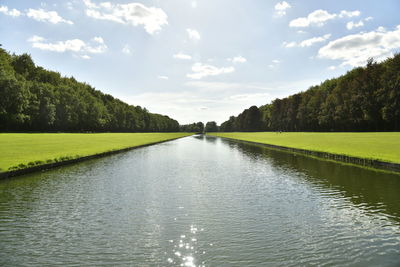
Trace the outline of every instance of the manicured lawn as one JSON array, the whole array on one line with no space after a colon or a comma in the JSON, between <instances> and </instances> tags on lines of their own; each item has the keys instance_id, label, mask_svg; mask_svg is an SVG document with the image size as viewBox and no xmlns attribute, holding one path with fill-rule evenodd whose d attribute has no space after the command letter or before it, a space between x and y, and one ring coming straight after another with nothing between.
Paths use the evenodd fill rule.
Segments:
<instances>
[{"instance_id":1,"label":"manicured lawn","mask_svg":"<svg viewBox=\"0 0 400 267\"><path fill-rule=\"evenodd\" d=\"M87 134L55 133L57 134L40 133L38 134L13 134L4 133L0 135L0 172L6 171L10 168L20 165L19 168L36 165L85 156L92 155L104 152L159 142L189 135L188 133L109 133Z\"/></svg>"},{"instance_id":2,"label":"manicured lawn","mask_svg":"<svg viewBox=\"0 0 400 267\"><path fill-rule=\"evenodd\" d=\"M400 132L362 133L321 133L291 132L275 133L277 132L235 132L233 133L207 133L210 135L261 143L295 148L332 153L371 159L377 159L389 162L400 163Z\"/></svg>"}]
</instances>

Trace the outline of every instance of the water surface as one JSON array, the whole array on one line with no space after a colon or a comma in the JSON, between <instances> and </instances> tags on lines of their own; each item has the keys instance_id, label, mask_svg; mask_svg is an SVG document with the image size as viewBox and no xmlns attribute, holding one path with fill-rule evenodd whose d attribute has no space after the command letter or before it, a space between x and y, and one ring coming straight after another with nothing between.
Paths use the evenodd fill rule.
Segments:
<instances>
[{"instance_id":1,"label":"water surface","mask_svg":"<svg viewBox=\"0 0 400 267\"><path fill-rule=\"evenodd\" d=\"M400 266L400 175L397 175L329 162L269 149L259 146L211 137L198 136L185 138L52 170L0 181L0 266L239 266L302 266L315 265L342 266Z\"/></svg>"}]
</instances>

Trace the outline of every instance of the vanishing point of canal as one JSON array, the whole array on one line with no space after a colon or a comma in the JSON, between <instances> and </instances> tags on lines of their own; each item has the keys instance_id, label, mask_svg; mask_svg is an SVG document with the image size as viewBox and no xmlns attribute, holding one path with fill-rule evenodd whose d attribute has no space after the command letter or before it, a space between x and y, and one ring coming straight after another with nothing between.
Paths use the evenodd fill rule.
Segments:
<instances>
[{"instance_id":1,"label":"vanishing point of canal","mask_svg":"<svg viewBox=\"0 0 400 267\"><path fill-rule=\"evenodd\" d=\"M381 172L329 162L273 150L253 145L204 136L194 136L42 172L0 181L0 266L313 266L400 266L400 175Z\"/></svg>"}]
</instances>

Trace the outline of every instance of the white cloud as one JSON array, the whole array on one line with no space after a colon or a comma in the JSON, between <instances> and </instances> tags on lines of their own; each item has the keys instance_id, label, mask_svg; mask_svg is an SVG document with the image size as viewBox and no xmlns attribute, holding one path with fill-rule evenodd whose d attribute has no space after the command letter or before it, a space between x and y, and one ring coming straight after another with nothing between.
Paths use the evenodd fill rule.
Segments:
<instances>
[{"instance_id":1,"label":"white cloud","mask_svg":"<svg viewBox=\"0 0 400 267\"><path fill-rule=\"evenodd\" d=\"M45 40L44 38L36 35L33 36L28 39L28 42L40 42Z\"/></svg>"},{"instance_id":2,"label":"white cloud","mask_svg":"<svg viewBox=\"0 0 400 267\"><path fill-rule=\"evenodd\" d=\"M74 9L73 4L72 2L66 2L65 4L67 9L72 10Z\"/></svg>"},{"instance_id":3,"label":"white cloud","mask_svg":"<svg viewBox=\"0 0 400 267\"><path fill-rule=\"evenodd\" d=\"M92 9L97 8L97 5L93 3L89 0L83 0L84 4L89 8L94 8Z\"/></svg>"},{"instance_id":4,"label":"white cloud","mask_svg":"<svg viewBox=\"0 0 400 267\"><path fill-rule=\"evenodd\" d=\"M127 43L122 49L122 53L130 55L128 54L132 54L132 52L130 47Z\"/></svg>"},{"instance_id":5,"label":"white cloud","mask_svg":"<svg viewBox=\"0 0 400 267\"><path fill-rule=\"evenodd\" d=\"M186 86L202 89L204 91L215 91L226 90L237 89L241 88L242 84L236 83L219 82L199 81L189 81L184 84Z\"/></svg>"},{"instance_id":6,"label":"white cloud","mask_svg":"<svg viewBox=\"0 0 400 267\"><path fill-rule=\"evenodd\" d=\"M255 103L257 100L264 99L265 102L271 98L271 94L269 93L248 93L244 94L239 94L230 96L229 99L232 100L242 102L247 102Z\"/></svg>"},{"instance_id":7,"label":"white cloud","mask_svg":"<svg viewBox=\"0 0 400 267\"><path fill-rule=\"evenodd\" d=\"M292 8L291 7L291 5L285 1L283 1L278 3L277 3L274 8L275 8L275 12L277 16L284 16L286 13L286 9Z\"/></svg>"},{"instance_id":8,"label":"white cloud","mask_svg":"<svg viewBox=\"0 0 400 267\"><path fill-rule=\"evenodd\" d=\"M362 22L360 19L360 21L356 23L352 21L351 21L346 24L346 28L349 30L353 30L351 29L356 28L364 26L363 20Z\"/></svg>"},{"instance_id":9,"label":"white cloud","mask_svg":"<svg viewBox=\"0 0 400 267\"><path fill-rule=\"evenodd\" d=\"M328 12L324 10L315 10L315 11L311 13L306 17L301 17L290 21L289 26L292 27L307 27L311 25L321 26L327 21L332 19L336 17L336 14L331 14Z\"/></svg>"},{"instance_id":10,"label":"white cloud","mask_svg":"<svg viewBox=\"0 0 400 267\"><path fill-rule=\"evenodd\" d=\"M272 63L267 66L272 69L273 69L277 67L281 62L279 59L275 59L270 62Z\"/></svg>"},{"instance_id":11,"label":"white cloud","mask_svg":"<svg viewBox=\"0 0 400 267\"><path fill-rule=\"evenodd\" d=\"M188 35L190 39L191 39L195 41L201 40L200 39L201 37L199 32L196 30L188 28L189 29L186 29Z\"/></svg>"},{"instance_id":12,"label":"white cloud","mask_svg":"<svg viewBox=\"0 0 400 267\"><path fill-rule=\"evenodd\" d=\"M173 58L178 59L186 60L190 60L193 58L189 55L185 54L181 52L178 53L173 55Z\"/></svg>"},{"instance_id":13,"label":"white cloud","mask_svg":"<svg viewBox=\"0 0 400 267\"><path fill-rule=\"evenodd\" d=\"M107 50L107 46L104 44L98 45L96 46L86 45L86 43L84 49L89 53L99 54L103 53Z\"/></svg>"},{"instance_id":14,"label":"white cloud","mask_svg":"<svg viewBox=\"0 0 400 267\"><path fill-rule=\"evenodd\" d=\"M104 44L104 41L102 37L94 37L92 40L98 43L103 44Z\"/></svg>"},{"instance_id":15,"label":"white cloud","mask_svg":"<svg viewBox=\"0 0 400 267\"><path fill-rule=\"evenodd\" d=\"M285 42L287 41L283 42L283 46L287 48L296 47L298 44L297 43L293 41L294 42Z\"/></svg>"},{"instance_id":16,"label":"white cloud","mask_svg":"<svg viewBox=\"0 0 400 267\"><path fill-rule=\"evenodd\" d=\"M388 57L393 55L393 51L400 48L400 25L398 25L396 29L392 31L388 31L381 27L374 31L363 33L349 35L330 42L319 50L318 55L320 58L324 58L343 61L341 65L359 66L365 64L369 58L373 57L375 60L380 61Z\"/></svg>"},{"instance_id":17,"label":"white cloud","mask_svg":"<svg viewBox=\"0 0 400 267\"><path fill-rule=\"evenodd\" d=\"M84 59L90 59L91 57L87 55L82 55L81 58Z\"/></svg>"},{"instance_id":18,"label":"white cloud","mask_svg":"<svg viewBox=\"0 0 400 267\"><path fill-rule=\"evenodd\" d=\"M164 80L168 80L169 78L170 77L160 75L159 77L158 75L158 79Z\"/></svg>"},{"instance_id":19,"label":"white cloud","mask_svg":"<svg viewBox=\"0 0 400 267\"><path fill-rule=\"evenodd\" d=\"M66 23L72 25L73 23L72 21L68 20L65 19L58 15L59 14L55 11L47 11L43 9L27 9L29 10L25 14L16 9L9 10L7 6L0 6L0 13L11 16L16 17L18 17L22 15L26 15L28 17L38 21L47 22L54 24L61 23Z\"/></svg>"},{"instance_id":20,"label":"white cloud","mask_svg":"<svg viewBox=\"0 0 400 267\"><path fill-rule=\"evenodd\" d=\"M177 120L182 124L191 123L197 121L215 121L219 123L226 121L232 115L237 115L245 109L253 105L259 106L268 103L274 99L289 96L301 90L307 89L310 85L320 83L320 80L312 79L291 81L289 80L266 83L260 83L248 82L244 83L214 82L202 80L190 80L186 82L181 86L179 91L169 92L147 91L143 93L123 95L114 96L130 104L144 106L151 112L168 115Z\"/></svg>"},{"instance_id":21,"label":"white cloud","mask_svg":"<svg viewBox=\"0 0 400 267\"><path fill-rule=\"evenodd\" d=\"M331 65L333 66L329 66L328 69L330 70L334 70L338 67Z\"/></svg>"},{"instance_id":22,"label":"white cloud","mask_svg":"<svg viewBox=\"0 0 400 267\"><path fill-rule=\"evenodd\" d=\"M328 21L336 18L337 17L341 18L358 16L361 14L360 11L349 11L343 10L338 14L333 13L333 14L329 13L328 11L319 9L320 10L316 10L311 13L306 17L301 17L290 21L289 26L292 27L301 27L318 26L318 27L322 26Z\"/></svg>"},{"instance_id":23,"label":"white cloud","mask_svg":"<svg viewBox=\"0 0 400 267\"><path fill-rule=\"evenodd\" d=\"M319 37L315 37L308 39L302 41L298 43L294 42L284 42L283 44L286 48L297 47L308 47L313 45L317 43L324 42L331 37L331 34L326 34L324 35Z\"/></svg>"},{"instance_id":24,"label":"white cloud","mask_svg":"<svg viewBox=\"0 0 400 267\"><path fill-rule=\"evenodd\" d=\"M350 17L355 17L360 16L361 12L357 10L355 11L349 11L343 10L339 13L339 17L341 18L346 17L352 18Z\"/></svg>"},{"instance_id":25,"label":"white cloud","mask_svg":"<svg viewBox=\"0 0 400 267\"><path fill-rule=\"evenodd\" d=\"M89 44L79 39L75 39L63 41L59 41L54 43L49 42L45 42L46 40L45 38L38 36L33 36L27 40L32 43L32 47L37 48L43 50L62 53L69 51L79 53L93 53L91 54L99 53L103 53L107 50L107 46L105 45L103 40L101 37L97 37L93 38L91 43L95 43L95 46L89 43ZM103 43L99 43L101 38L102 42ZM85 58L84 55L80 57Z\"/></svg>"},{"instance_id":26,"label":"white cloud","mask_svg":"<svg viewBox=\"0 0 400 267\"><path fill-rule=\"evenodd\" d=\"M21 15L21 12L19 10L15 9L9 10L7 6L0 6L0 13L14 17L17 17Z\"/></svg>"},{"instance_id":27,"label":"white cloud","mask_svg":"<svg viewBox=\"0 0 400 267\"><path fill-rule=\"evenodd\" d=\"M160 8L152 7L148 7L143 4L139 3L117 4L112 3L108 2L104 2L97 4L94 3L89 0L83 0L87 8L85 13L90 17L97 19L112 21L123 24L132 25L134 26L143 25L144 29L150 34L153 34L160 31L163 25L167 25L168 23L167 19L168 17L166 13Z\"/></svg>"},{"instance_id":28,"label":"white cloud","mask_svg":"<svg viewBox=\"0 0 400 267\"><path fill-rule=\"evenodd\" d=\"M381 26L379 26L376 31L381 32L386 32L386 31L385 27ZM398 25L397 28L399 27Z\"/></svg>"},{"instance_id":29,"label":"white cloud","mask_svg":"<svg viewBox=\"0 0 400 267\"><path fill-rule=\"evenodd\" d=\"M234 67L230 66L231 67L224 67L220 68L210 65L199 63L195 63L192 67L192 69L193 73L185 75L189 78L194 79L201 79L208 76L216 76L221 74L230 73L235 71Z\"/></svg>"},{"instance_id":30,"label":"white cloud","mask_svg":"<svg viewBox=\"0 0 400 267\"><path fill-rule=\"evenodd\" d=\"M10 16L17 17L21 15L21 12L16 9L12 9L13 10L9 11L8 15L9 13Z\"/></svg>"},{"instance_id":31,"label":"white cloud","mask_svg":"<svg viewBox=\"0 0 400 267\"><path fill-rule=\"evenodd\" d=\"M232 58L228 58L228 61L231 61L233 63L243 63L247 62L247 59L242 56L238 55L240 56L237 56L231 59Z\"/></svg>"},{"instance_id":32,"label":"white cloud","mask_svg":"<svg viewBox=\"0 0 400 267\"><path fill-rule=\"evenodd\" d=\"M27 13L26 14L28 17L38 21L47 22L54 24L61 23L73 24L73 22L72 21L63 19L56 11L46 11L42 9L29 9Z\"/></svg>"},{"instance_id":33,"label":"white cloud","mask_svg":"<svg viewBox=\"0 0 400 267\"><path fill-rule=\"evenodd\" d=\"M219 91L232 93L233 92L245 92L249 90L256 91L262 91L266 90L269 91L273 89L262 84L252 83L240 83L224 82L220 82L198 81L189 81L184 84L186 86L197 88L206 93L211 92L209 91L215 92Z\"/></svg>"},{"instance_id":34,"label":"white cloud","mask_svg":"<svg viewBox=\"0 0 400 267\"><path fill-rule=\"evenodd\" d=\"M148 91L144 93L134 95L116 96L130 104L144 106L154 113L165 114L177 120L182 124L195 122L204 120L204 119L215 120L215 114L216 110L214 109L209 111L210 113L214 113L213 119L209 116L204 116L203 112L206 112L207 110L198 111L203 107L208 107L213 105L218 101L210 97L205 96L200 93L196 92L192 89L184 92L150 92ZM222 122L223 118L220 119Z\"/></svg>"},{"instance_id":35,"label":"white cloud","mask_svg":"<svg viewBox=\"0 0 400 267\"><path fill-rule=\"evenodd\" d=\"M325 41L331 37L331 34L326 34L324 35L319 37L315 37L305 40L299 43L300 47L308 47L320 42L324 42Z\"/></svg>"},{"instance_id":36,"label":"white cloud","mask_svg":"<svg viewBox=\"0 0 400 267\"><path fill-rule=\"evenodd\" d=\"M84 50L85 44L86 46L85 42L79 39L71 39L73 40L60 41L56 43L33 42L32 43L32 47L44 50L56 52L62 52L71 51L78 52Z\"/></svg>"},{"instance_id":37,"label":"white cloud","mask_svg":"<svg viewBox=\"0 0 400 267\"><path fill-rule=\"evenodd\" d=\"M351 21L346 24L346 28L349 30L353 30L352 29L364 26L364 24L363 20L359 20L361 21L357 22ZM373 17L368 17L364 19L365 22L367 22L373 19Z\"/></svg>"}]
</instances>

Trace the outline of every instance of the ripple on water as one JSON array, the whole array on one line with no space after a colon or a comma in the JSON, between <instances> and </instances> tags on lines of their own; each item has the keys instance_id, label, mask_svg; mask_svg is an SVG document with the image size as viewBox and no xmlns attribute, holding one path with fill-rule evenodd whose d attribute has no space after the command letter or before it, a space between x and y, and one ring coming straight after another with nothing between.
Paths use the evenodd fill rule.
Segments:
<instances>
[{"instance_id":1,"label":"ripple on water","mask_svg":"<svg viewBox=\"0 0 400 267\"><path fill-rule=\"evenodd\" d=\"M269 150L254 146L208 139L186 138L175 141L91 161L0 182L0 266L203 266L304 266L317 265L340 266L400 266L400 177L360 169Z\"/></svg>"},{"instance_id":2,"label":"ripple on water","mask_svg":"<svg viewBox=\"0 0 400 267\"><path fill-rule=\"evenodd\" d=\"M194 266L198 266L200 267L205 266L205 261L202 257L207 253L204 249L204 242L199 242L202 238L200 233L204 231L203 227L199 230L195 225L190 225L188 231L182 234L175 240L169 240L170 245L167 252L166 251L167 257L166 262L172 266L186 266L190 267Z\"/></svg>"}]
</instances>

